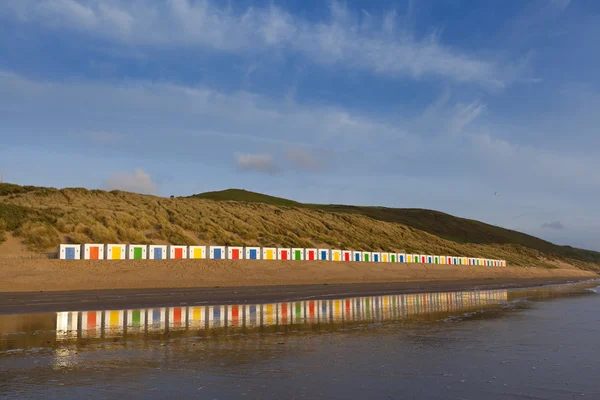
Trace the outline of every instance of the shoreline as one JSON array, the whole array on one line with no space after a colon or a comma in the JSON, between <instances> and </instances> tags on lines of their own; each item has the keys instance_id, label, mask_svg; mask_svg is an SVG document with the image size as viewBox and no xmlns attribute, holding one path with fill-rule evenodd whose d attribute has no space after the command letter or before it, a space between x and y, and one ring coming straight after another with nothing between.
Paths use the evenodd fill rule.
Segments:
<instances>
[{"instance_id":1,"label":"shoreline","mask_svg":"<svg viewBox=\"0 0 600 400\"><path fill-rule=\"evenodd\" d=\"M439 281L403 282L368 284L322 285L264 286L243 287L138 289L83 291L49 292L0 293L0 314L27 314L69 311L73 312L78 311L152 308L203 305L260 304L278 302L289 302L309 300L326 300L347 297L359 297L422 293L529 288L561 284L592 282L594 279L579 279L556 278L547 280L527 279L518 281Z\"/></svg>"}]
</instances>

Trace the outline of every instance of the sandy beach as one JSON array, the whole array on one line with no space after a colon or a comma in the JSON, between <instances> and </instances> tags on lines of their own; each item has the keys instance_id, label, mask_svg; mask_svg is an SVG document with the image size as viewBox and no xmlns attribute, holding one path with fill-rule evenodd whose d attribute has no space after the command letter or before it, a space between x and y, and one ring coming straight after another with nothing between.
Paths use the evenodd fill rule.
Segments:
<instances>
[{"instance_id":1,"label":"sandy beach","mask_svg":"<svg viewBox=\"0 0 600 400\"><path fill-rule=\"evenodd\" d=\"M497 268L464 266L378 263L291 261L184 260L65 261L61 260L6 260L0 260L0 292L22 292L124 289L228 287L239 287L287 285L351 284L406 282L442 282L463 281L517 282L523 280L536 280L545 281L555 279L583 280L598 277L596 273L570 268L550 269L518 267Z\"/></svg>"}]
</instances>

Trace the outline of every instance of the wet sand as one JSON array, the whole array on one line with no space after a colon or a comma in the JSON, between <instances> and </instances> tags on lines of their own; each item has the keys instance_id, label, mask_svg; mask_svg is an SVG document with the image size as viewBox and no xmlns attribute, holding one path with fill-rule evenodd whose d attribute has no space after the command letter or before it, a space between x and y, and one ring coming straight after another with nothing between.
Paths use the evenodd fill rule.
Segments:
<instances>
[{"instance_id":1,"label":"wet sand","mask_svg":"<svg viewBox=\"0 0 600 400\"><path fill-rule=\"evenodd\" d=\"M540 279L438 281L404 282L363 284L262 286L240 287L139 289L115 290L4 293L0 293L0 313L25 313L67 311L82 311L93 309L141 308L190 305L219 305L284 301L296 301L312 299L332 299L345 296L377 296L391 294L454 291L503 289L540 286L580 281L583 279L561 278Z\"/></svg>"}]
</instances>

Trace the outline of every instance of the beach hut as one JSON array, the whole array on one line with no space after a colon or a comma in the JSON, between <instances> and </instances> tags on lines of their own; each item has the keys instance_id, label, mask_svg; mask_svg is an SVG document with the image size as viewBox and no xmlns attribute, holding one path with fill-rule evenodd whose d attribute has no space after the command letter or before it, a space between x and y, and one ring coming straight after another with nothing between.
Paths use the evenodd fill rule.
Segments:
<instances>
[{"instance_id":1,"label":"beach hut","mask_svg":"<svg viewBox=\"0 0 600 400\"><path fill-rule=\"evenodd\" d=\"M373 252L371 253L372 257L372 262L381 262L381 253L379 252Z\"/></svg>"},{"instance_id":2,"label":"beach hut","mask_svg":"<svg viewBox=\"0 0 600 400\"><path fill-rule=\"evenodd\" d=\"M370 262L372 261L372 257L371 252L362 252L362 260L365 262Z\"/></svg>"},{"instance_id":3,"label":"beach hut","mask_svg":"<svg viewBox=\"0 0 600 400\"><path fill-rule=\"evenodd\" d=\"M127 258L130 259L147 259L147 246L145 245L138 245L131 244L127 245Z\"/></svg>"},{"instance_id":4,"label":"beach hut","mask_svg":"<svg viewBox=\"0 0 600 400\"><path fill-rule=\"evenodd\" d=\"M362 252L360 251L353 251L352 254L352 258L354 262L361 262L362 260Z\"/></svg>"},{"instance_id":5,"label":"beach hut","mask_svg":"<svg viewBox=\"0 0 600 400\"><path fill-rule=\"evenodd\" d=\"M166 259L167 257L167 246L165 245L149 245L148 247L147 256L148 254L148 259Z\"/></svg>"},{"instance_id":6,"label":"beach hut","mask_svg":"<svg viewBox=\"0 0 600 400\"><path fill-rule=\"evenodd\" d=\"M316 249L306 249L305 252L305 260L312 261L314 261L318 259L318 255L317 254L318 250Z\"/></svg>"},{"instance_id":7,"label":"beach hut","mask_svg":"<svg viewBox=\"0 0 600 400\"><path fill-rule=\"evenodd\" d=\"M126 245L122 244L106 244L105 247L105 259L108 260L121 260L126 259Z\"/></svg>"},{"instance_id":8,"label":"beach hut","mask_svg":"<svg viewBox=\"0 0 600 400\"><path fill-rule=\"evenodd\" d=\"M81 259L81 246L74 244L61 244L59 246L58 253L59 259L72 260Z\"/></svg>"},{"instance_id":9,"label":"beach hut","mask_svg":"<svg viewBox=\"0 0 600 400\"><path fill-rule=\"evenodd\" d=\"M227 249L227 259L234 260L244 259L244 248L242 247L238 247L228 246Z\"/></svg>"},{"instance_id":10,"label":"beach hut","mask_svg":"<svg viewBox=\"0 0 600 400\"><path fill-rule=\"evenodd\" d=\"M467 265L468 262L466 261L468 260L467 257L462 257L462 265Z\"/></svg>"},{"instance_id":11,"label":"beach hut","mask_svg":"<svg viewBox=\"0 0 600 400\"><path fill-rule=\"evenodd\" d=\"M398 262L398 257L396 253L390 253L390 262L394 263Z\"/></svg>"},{"instance_id":12,"label":"beach hut","mask_svg":"<svg viewBox=\"0 0 600 400\"><path fill-rule=\"evenodd\" d=\"M292 248L291 250L292 260L299 261L303 261L304 259L305 249L299 248Z\"/></svg>"},{"instance_id":13,"label":"beach hut","mask_svg":"<svg viewBox=\"0 0 600 400\"><path fill-rule=\"evenodd\" d=\"M191 259L203 259L207 258L206 246L189 246L188 249L188 257Z\"/></svg>"},{"instance_id":14,"label":"beach hut","mask_svg":"<svg viewBox=\"0 0 600 400\"><path fill-rule=\"evenodd\" d=\"M407 254L406 257L406 262L408 263L412 263L413 261L413 256L411 254Z\"/></svg>"},{"instance_id":15,"label":"beach hut","mask_svg":"<svg viewBox=\"0 0 600 400\"><path fill-rule=\"evenodd\" d=\"M453 258L449 256L447 256L447 264L450 265L454 265L453 262Z\"/></svg>"},{"instance_id":16,"label":"beach hut","mask_svg":"<svg viewBox=\"0 0 600 400\"><path fill-rule=\"evenodd\" d=\"M263 252L262 259L265 260L277 260L277 249L275 248L263 248L262 251Z\"/></svg>"},{"instance_id":17,"label":"beach hut","mask_svg":"<svg viewBox=\"0 0 600 400\"><path fill-rule=\"evenodd\" d=\"M399 253L398 256L398 262L403 263L407 262L406 258L406 254L402 253Z\"/></svg>"},{"instance_id":18,"label":"beach hut","mask_svg":"<svg viewBox=\"0 0 600 400\"><path fill-rule=\"evenodd\" d=\"M100 244L82 244L81 247L81 259L88 260L104 260L104 245Z\"/></svg>"},{"instance_id":19,"label":"beach hut","mask_svg":"<svg viewBox=\"0 0 600 400\"><path fill-rule=\"evenodd\" d=\"M169 245L168 248L169 259L187 259L188 254L187 253L187 246L173 245Z\"/></svg>"},{"instance_id":20,"label":"beach hut","mask_svg":"<svg viewBox=\"0 0 600 400\"><path fill-rule=\"evenodd\" d=\"M225 246L210 246L209 251L209 258L212 259L225 259L226 257L226 250Z\"/></svg>"},{"instance_id":21,"label":"beach hut","mask_svg":"<svg viewBox=\"0 0 600 400\"><path fill-rule=\"evenodd\" d=\"M433 256L433 263L436 264L440 264L440 260L439 256Z\"/></svg>"},{"instance_id":22,"label":"beach hut","mask_svg":"<svg viewBox=\"0 0 600 400\"><path fill-rule=\"evenodd\" d=\"M318 260L322 261L326 261L330 260L330 250L328 249L319 249L318 252Z\"/></svg>"},{"instance_id":23,"label":"beach hut","mask_svg":"<svg viewBox=\"0 0 600 400\"><path fill-rule=\"evenodd\" d=\"M332 261L341 261L342 259L342 251L340 250L331 250L331 257Z\"/></svg>"},{"instance_id":24,"label":"beach hut","mask_svg":"<svg viewBox=\"0 0 600 400\"><path fill-rule=\"evenodd\" d=\"M383 252L381 254L381 262L387 263L388 261L389 263L389 253Z\"/></svg>"},{"instance_id":25,"label":"beach hut","mask_svg":"<svg viewBox=\"0 0 600 400\"><path fill-rule=\"evenodd\" d=\"M342 259L345 263L346 262L352 261L352 251L347 250L343 250L342 253Z\"/></svg>"},{"instance_id":26,"label":"beach hut","mask_svg":"<svg viewBox=\"0 0 600 400\"><path fill-rule=\"evenodd\" d=\"M290 255L290 249L288 248L278 248L277 251L277 256L279 260L288 260L291 258Z\"/></svg>"},{"instance_id":27,"label":"beach hut","mask_svg":"<svg viewBox=\"0 0 600 400\"><path fill-rule=\"evenodd\" d=\"M429 264L433 264L434 262L434 257L430 255L428 255L427 258L427 263Z\"/></svg>"},{"instance_id":28,"label":"beach hut","mask_svg":"<svg viewBox=\"0 0 600 400\"><path fill-rule=\"evenodd\" d=\"M261 258L261 249L258 247L245 247L245 259L250 260L260 260Z\"/></svg>"}]
</instances>

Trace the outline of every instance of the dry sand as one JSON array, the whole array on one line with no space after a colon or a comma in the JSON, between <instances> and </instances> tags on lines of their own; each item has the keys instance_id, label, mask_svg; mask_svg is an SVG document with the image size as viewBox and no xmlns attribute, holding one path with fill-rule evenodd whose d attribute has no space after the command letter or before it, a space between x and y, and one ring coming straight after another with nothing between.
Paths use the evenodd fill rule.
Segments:
<instances>
[{"instance_id":1,"label":"dry sand","mask_svg":"<svg viewBox=\"0 0 600 400\"><path fill-rule=\"evenodd\" d=\"M491 283L529 281L538 279L541 283L562 278L577 280L597 278L598 274L573 268L547 269L527 267L510 267L502 268L436 265L377 263L295 261L244 261L222 260L166 260L76 261L54 260L0 259L0 292L23 292L120 289L183 288L226 286L235 287L287 285L335 284L443 281L447 282L487 280Z\"/></svg>"}]
</instances>

